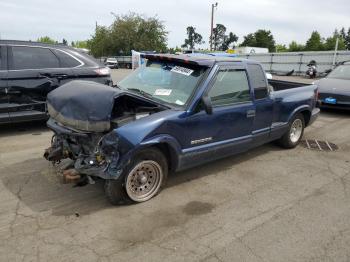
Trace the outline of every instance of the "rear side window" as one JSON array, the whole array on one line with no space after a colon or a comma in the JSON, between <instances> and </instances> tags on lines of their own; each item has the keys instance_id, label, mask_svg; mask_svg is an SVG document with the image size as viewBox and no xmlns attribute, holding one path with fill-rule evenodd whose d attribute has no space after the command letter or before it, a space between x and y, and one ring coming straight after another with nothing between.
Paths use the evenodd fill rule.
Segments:
<instances>
[{"instance_id":1,"label":"rear side window","mask_svg":"<svg viewBox=\"0 0 350 262\"><path fill-rule=\"evenodd\" d=\"M2 48L0 45L0 71L2 68Z\"/></svg>"},{"instance_id":2,"label":"rear side window","mask_svg":"<svg viewBox=\"0 0 350 262\"><path fill-rule=\"evenodd\" d=\"M266 77L264 72L261 66L256 64L248 64L248 69L250 81L251 85L254 90L254 95L255 99L261 99L267 97L268 93L268 90L266 82Z\"/></svg>"},{"instance_id":3,"label":"rear side window","mask_svg":"<svg viewBox=\"0 0 350 262\"><path fill-rule=\"evenodd\" d=\"M54 52L59 59L60 61L60 67L65 68L69 68L76 67L82 64L76 59L70 55L62 51L53 49L52 51Z\"/></svg>"},{"instance_id":4,"label":"rear side window","mask_svg":"<svg viewBox=\"0 0 350 262\"><path fill-rule=\"evenodd\" d=\"M53 53L50 49L46 48L36 47L14 46L12 49L12 64L10 69L20 70L23 69L33 69L54 68L59 68L59 61L57 57Z\"/></svg>"},{"instance_id":5,"label":"rear side window","mask_svg":"<svg viewBox=\"0 0 350 262\"><path fill-rule=\"evenodd\" d=\"M220 70L216 76L214 84L209 92L209 96L211 99L213 106L221 106L233 104L243 102L249 101L250 99L249 85L246 73L244 70L238 70L226 69L224 70Z\"/></svg>"}]
</instances>

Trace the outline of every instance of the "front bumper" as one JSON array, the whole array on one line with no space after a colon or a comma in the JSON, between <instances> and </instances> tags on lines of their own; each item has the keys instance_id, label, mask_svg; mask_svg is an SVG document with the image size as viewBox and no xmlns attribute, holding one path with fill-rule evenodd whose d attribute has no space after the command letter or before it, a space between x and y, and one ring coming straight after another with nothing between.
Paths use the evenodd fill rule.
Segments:
<instances>
[{"instance_id":1,"label":"front bumper","mask_svg":"<svg viewBox=\"0 0 350 262\"><path fill-rule=\"evenodd\" d=\"M118 179L121 173L118 148L119 138L117 134L113 131L106 134L99 134L79 132L67 128L59 124L50 118L47 124L50 129L55 133L51 143L51 147L45 150L44 156L48 161L57 162L61 161L62 159L69 158L74 161L74 167L75 171L82 175L99 177L105 179Z\"/></svg>"}]
</instances>

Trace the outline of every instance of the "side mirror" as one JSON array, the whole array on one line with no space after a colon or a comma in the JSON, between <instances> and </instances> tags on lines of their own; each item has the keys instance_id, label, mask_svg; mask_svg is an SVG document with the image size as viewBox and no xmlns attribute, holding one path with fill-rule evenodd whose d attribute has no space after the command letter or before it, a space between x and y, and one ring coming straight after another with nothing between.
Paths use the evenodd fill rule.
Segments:
<instances>
[{"instance_id":1,"label":"side mirror","mask_svg":"<svg viewBox=\"0 0 350 262\"><path fill-rule=\"evenodd\" d=\"M213 109L210 97L207 95L203 95L201 100L202 102L202 104L206 113L208 114L212 114L213 113Z\"/></svg>"}]
</instances>

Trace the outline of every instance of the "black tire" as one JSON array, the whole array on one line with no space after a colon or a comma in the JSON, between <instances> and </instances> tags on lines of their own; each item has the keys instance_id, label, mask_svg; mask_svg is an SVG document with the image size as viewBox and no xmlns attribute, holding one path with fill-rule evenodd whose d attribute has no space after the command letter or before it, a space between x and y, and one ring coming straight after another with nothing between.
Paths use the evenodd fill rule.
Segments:
<instances>
[{"instance_id":1,"label":"black tire","mask_svg":"<svg viewBox=\"0 0 350 262\"><path fill-rule=\"evenodd\" d=\"M295 148L300 142L303 136L305 125L305 123L303 115L299 113L294 116L290 122L289 125L287 132L277 141L279 145L283 147L288 149ZM292 127L293 129L293 124L297 122L295 121L301 121L301 133L298 139L297 140L293 140L291 135Z\"/></svg>"},{"instance_id":2,"label":"black tire","mask_svg":"<svg viewBox=\"0 0 350 262\"><path fill-rule=\"evenodd\" d=\"M137 153L126 167L119 180L106 180L105 186L105 190L106 196L110 203L114 205L135 202L143 202L148 200L152 198L159 193L166 183L168 172L168 163L166 158L163 153L159 150L155 148L147 148ZM149 162L156 163L161 170L160 174L161 178L155 187L154 191L148 196L143 199L137 199L130 193L130 189L125 187L129 186L128 181L128 177L132 176L135 173L131 173L135 168L145 162Z\"/></svg>"},{"instance_id":3,"label":"black tire","mask_svg":"<svg viewBox=\"0 0 350 262\"><path fill-rule=\"evenodd\" d=\"M124 189L123 188L123 183L121 180L107 179L105 182L104 188L105 194L109 202L114 205L118 205L127 204L129 201Z\"/></svg>"}]
</instances>

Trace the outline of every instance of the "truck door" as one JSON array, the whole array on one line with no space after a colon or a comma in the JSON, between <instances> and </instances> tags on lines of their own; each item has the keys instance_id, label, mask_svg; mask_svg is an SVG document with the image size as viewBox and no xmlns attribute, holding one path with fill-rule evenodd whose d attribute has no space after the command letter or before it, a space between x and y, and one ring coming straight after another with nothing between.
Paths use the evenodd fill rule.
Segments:
<instances>
[{"instance_id":1,"label":"truck door","mask_svg":"<svg viewBox=\"0 0 350 262\"><path fill-rule=\"evenodd\" d=\"M9 108L9 114L12 121L22 121L40 119L46 119L46 97L49 92L65 82L71 74L71 69L65 68L60 68L60 62L56 55L48 47L28 46L11 46L8 53L9 59L8 84L8 91L10 107Z\"/></svg>"},{"instance_id":2,"label":"truck door","mask_svg":"<svg viewBox=\"0 0 350 262\"><path fill-rule=\"evenodd\" d=\"M252 134L253 134L253 142L255 146L261 144L265 143L269 139L272 121L273 105L273 101L270 97L268 89L268 84L266 78L265 73L262 68L259 64L248 64L247 67L249 73L249 77L250 85L253 90L254 96L254 101L256 113L254 119Z\"/></svg>"},{"instance_id":3,"label":"truck door","mask_svg":"<svg viewBox=\"0 0 350 262\"><path fill-rule=\"evenodd\" d=\"M242 151L246 150L252 142L252 130L255 111L248 82L247 73L244 67L235 66L224 67L220 67L207 91L213 106L213 114L208 114L203 110L191 116L187 119L187 129L188 131L186 148L184 150L184 166L194 163L203 162Z\"/></svg>"},{"instance_id":4,"label":"truck door","mask_svg":"<svg viewBox=\"0 0 350 262\"><path fill-rule=\"evenodd\" d=\"M3 123L9 122L8 104L7 85L7 59L6 46L0 46L0 124Z\"/></svg>"}]
</instances>

